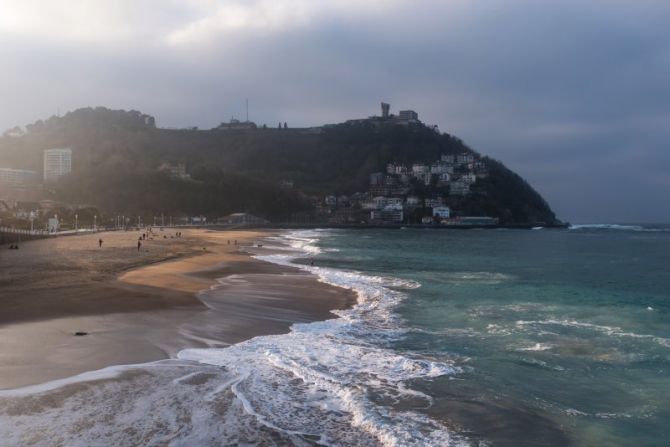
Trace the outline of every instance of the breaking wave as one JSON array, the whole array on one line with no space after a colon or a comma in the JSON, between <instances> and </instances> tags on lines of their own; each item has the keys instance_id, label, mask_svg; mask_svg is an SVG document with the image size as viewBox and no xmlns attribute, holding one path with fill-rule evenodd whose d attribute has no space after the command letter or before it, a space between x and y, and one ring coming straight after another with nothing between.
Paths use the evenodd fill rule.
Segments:
<instances>
[{"instance_id":1,"label":"breaking wave","mask_svg":"<svg viewBox=\"0 0 670 447\"><path fill-rule=\"evenodd\" d=\"M286 234L286 239L295 252L256 257L277 264L296 266L317 276L322 282L356 291L358 302L350 309L335 311L338 318L326 321L293 325L289 334L257 337L226 348L187 349L179 352L177 359L140 365L114 367L40 387L0 393L0 431L10 434L3 441L18 445L43 445L53 442L71 445L97 445L140 444L177 446L245 444L312 446L316 445L423 446L468 445L467 439L418 411L433 404L431 397L410 387L413 380L458 374L461 370L452 363L397 353L386 346L408 331L393 309L406 297L404 290L420 287L418 282L393 277L365 275L359 272L292 264L293 258L322 252L316 244L323 233L315 230Z\"/></svg>"},{"instance_id":2,"label":"breaking wave","mask_svg":"<svg viewBox=\"0 0 670 447\"><path fill-rule=\"evenodd\" d=\"M647 227L640 225L633 225L611 224L581 224L577 225L572 225L567 229L572 230L613 230L624 231L647 232L670 232L670 228L655 228Z\"/></svg>"}]
</instances>

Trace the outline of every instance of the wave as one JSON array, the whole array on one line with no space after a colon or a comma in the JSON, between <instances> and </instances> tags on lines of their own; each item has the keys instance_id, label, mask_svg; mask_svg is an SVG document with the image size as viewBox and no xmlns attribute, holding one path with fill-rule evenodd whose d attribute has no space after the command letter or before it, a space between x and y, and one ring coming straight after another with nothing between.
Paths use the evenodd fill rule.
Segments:
<instances>
[{"instance_id":1,"label":"wave","mask_svg":"<svg viewBox=\"0 0 670 447\"><path fill-rule=\"evenodd\" d=\"M467 439L424 414L407 408L427 408L433 403L430 397L410 387L413 380L455 375L462 371L455 363L395 352L386 346L409 331L393 309L407 296L404 291L421 286L417 281L290 263L296 257L322 252L316 245L325 232L291 232L285 237L297 253L255 256L265 261L290 265L314 273L322 282L356 291L358 304L349 309L335 311L338 318L321 322L294 324L288 334L258 337L224 348L187 349L178 353L176 360L107 369L35 389L23 389L21 396L0 392L0 427L11 426L9 443L46 445L57 438L70 445L156 444L177 445L223 445L227 444L310 445L431 446L468 445ZM53 401L62 399L55 412ZM64 392L63 386L78 387ZM27 398L30 402L12 400Z\"/></svg>"},{"instance_id":2,"label":"wave","mask_svg":"<svg viewBox=\"0 0 670 447\"><path fill-rule=\"evenodd\" d=\"M627 331L615 326L607 326L581 322L573 320L564 320L548 319L550 320L528 321L520 320L516 322L516 326L520 327L536 325L551 325L591 330L613 336L640 339L648 339L662 346L670 348L670 339L648 334L639 334Z\"/></svg>"},{"instance_id":3,"label":"wave","mask_svg":"<svg viewBox=\"0 0 670 447\"><path fill-rule=\"evenodd\" d=\"M655 228L647 227L640 225L633 225L611 224L576 224L567 228L570 230L613 230L624 231L647 232L670 232L670 228Z\"/></svg>"},{"instance_id":4,"label":"wave","mask_svg":"<svg viewBox=\"0 0 670 447\"><path fill-rule=\"evenodd\" d=\"M465 271L463 272L425 272L424 274L429 275L431 281L438 281L457 284L462 283L498 284L502 282L509 281L516 279L514 276L498 272L474 271Z\"/></svg>"}]
</instances>

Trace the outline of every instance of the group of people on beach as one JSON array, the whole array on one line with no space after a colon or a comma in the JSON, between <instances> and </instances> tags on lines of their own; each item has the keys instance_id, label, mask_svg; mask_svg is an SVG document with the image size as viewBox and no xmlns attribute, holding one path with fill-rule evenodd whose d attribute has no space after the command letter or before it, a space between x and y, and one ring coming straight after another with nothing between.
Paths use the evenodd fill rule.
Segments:
<instances>
[{"instance_id":1,"label":"group of people on beach","mask_svg":"<svg viewBox=\"0 0 670 447\"><path fill-rule=\"evenodd\" d=\"M10 250L18 250L19 248L18 244L11 244L9 247Z\"/></svg>"},{"instance_id":2,"label":"group of people on beach","mask_svg":"<svg viewBox=\"0 0 670 447\"><path fill-rule=\"evenodd\" d=\"M137 243L137 251L140 252L142 245L142 241L145 241L147 239L152 240L155 238L151 237L154 233L154 232L152 227L148 227L146 232L142 233L139 237ZM169 236L173 239L182 237L182 232L180 231L176 232L174 236ZM104 242L101 238L98 240L99 248L102 248ZM15 246L15 249L18 249L18 245L12 245L8 248L13 249ZM167 240L168 236L166 234L162 237Z\"/></svg>"}]
</instances>

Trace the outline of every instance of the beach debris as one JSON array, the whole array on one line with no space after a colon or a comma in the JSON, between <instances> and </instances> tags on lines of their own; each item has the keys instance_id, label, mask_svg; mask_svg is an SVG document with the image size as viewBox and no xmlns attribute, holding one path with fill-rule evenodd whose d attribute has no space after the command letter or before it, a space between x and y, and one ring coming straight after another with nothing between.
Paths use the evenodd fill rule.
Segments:
<instances>
[{"instance_id":1,"label":"beach debris","mask_svg":"<svg viewBox=\"0 0 670 447\"><path fill-rule=\"evenodd\" d=\"M74 332L74 335L77 336L84 336L88 335L88 332L82 331L78 331Z\"/></svg>"}]
</instances>

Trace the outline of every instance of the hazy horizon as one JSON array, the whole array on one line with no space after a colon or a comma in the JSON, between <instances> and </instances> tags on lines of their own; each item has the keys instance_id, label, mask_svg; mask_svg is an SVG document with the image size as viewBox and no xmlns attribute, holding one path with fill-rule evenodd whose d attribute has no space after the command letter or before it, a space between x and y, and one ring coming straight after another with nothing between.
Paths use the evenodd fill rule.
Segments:
<instances>
[{"instance_id":1,"label":"hazy horizon","mask_svg":"<svg viewBox=\"0 0 670 447\"><path fill-rule=\"evenodd\" d=\"M416 109L421 120L459 137L475 150L498 159L529 181L547 200L561 219L577 222L670 222L670 210L657 205L670 201L670 154L667 150L670 89L666 83L670 67L670 32L666 30L670 3L658 1L531 2L527 1L451 2L351 1L214 1L204 0L89 3L84 1L56 2L0 0L0 51L5 69L0 75L0 94L5 105L0 112L1 131L82 107L103 106L118 109L135 109L156 117L159 127L212 127L233 117L245 118L245 98L249 98L251 120L272 126L285 121L291 126L311 126L378 114L380 100L390 102L393 110Z\"/></svg>"}]
</instances>

